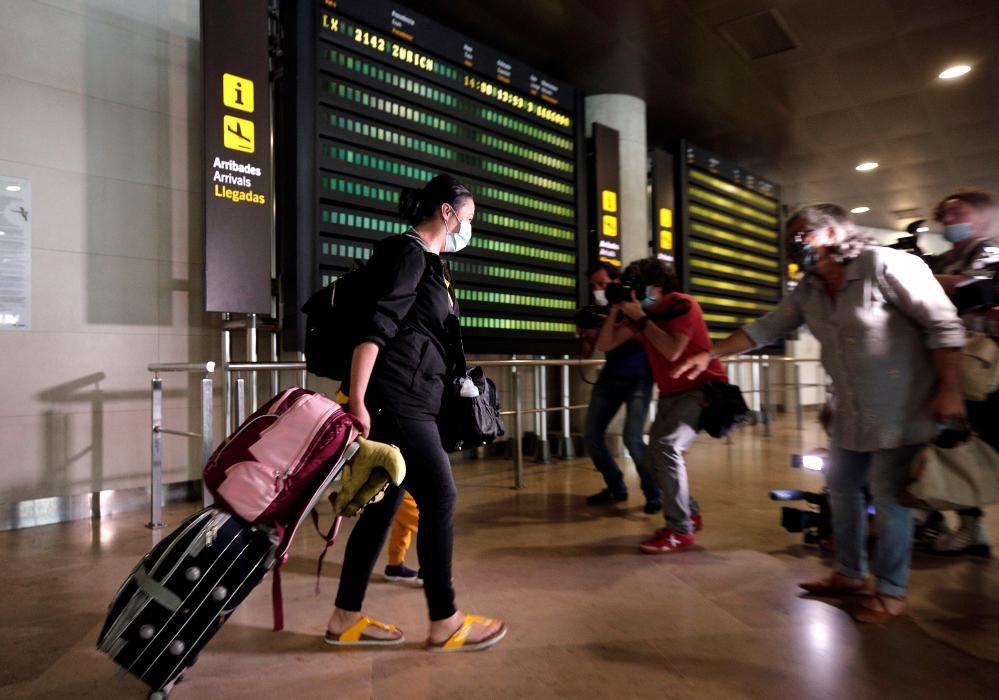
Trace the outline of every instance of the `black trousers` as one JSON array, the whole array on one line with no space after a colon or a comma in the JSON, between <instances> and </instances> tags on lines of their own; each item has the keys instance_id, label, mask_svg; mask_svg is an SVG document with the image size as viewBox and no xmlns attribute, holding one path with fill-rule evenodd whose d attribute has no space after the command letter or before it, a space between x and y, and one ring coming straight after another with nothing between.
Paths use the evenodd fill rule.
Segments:
<instances>
[{"instance_id":1,"label":"black trousers","mask_svg":"<svg viewBox=\"0 0 999 700\"><path fill-rule=\"evenodd\" d=\"M371 439L396 445L401 451L406 463L407 473L401 488L391 486L382 501L364 509L347 542L336 602L338 608L349 611L360 611L369 581L378 557L385 543L393 519L401 501L403 488L412 495L419 509L419 527L417 535L417 549L431 621L444 620L455 613L455 596L452 584L453 524L457 494L449 459L442 446L436 422L428 417L415 418L399 416L383 410L372 414Z\"/></svg>"}]
</instances>

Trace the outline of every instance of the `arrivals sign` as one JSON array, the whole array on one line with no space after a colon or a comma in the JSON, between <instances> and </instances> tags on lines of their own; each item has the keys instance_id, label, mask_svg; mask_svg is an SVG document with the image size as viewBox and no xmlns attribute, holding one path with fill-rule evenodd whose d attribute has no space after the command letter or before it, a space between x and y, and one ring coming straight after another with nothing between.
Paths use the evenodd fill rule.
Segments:
<instances>
[{"instance_id":1,"label":"arrivals sign","mask_svg":"<svg viewBox=\"0 0 999 700\"><path fill-rule=\"evenodd\" d=\"M270 104L267 0L201 0L204 87L205 169L205 241L206 307L207 311L270 314L271 306L272 193L271 188Z\"/></svg>"}]
</instances>

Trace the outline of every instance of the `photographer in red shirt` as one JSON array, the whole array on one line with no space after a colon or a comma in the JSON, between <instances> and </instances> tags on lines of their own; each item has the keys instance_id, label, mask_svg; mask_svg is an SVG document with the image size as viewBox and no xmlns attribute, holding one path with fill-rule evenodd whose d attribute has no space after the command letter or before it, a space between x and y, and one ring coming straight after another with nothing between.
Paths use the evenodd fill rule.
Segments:
<instances>
[{"instance_id":1,"label":"photographer in red shirt","mask_svg":"<svg viewBox=\"0 0 999 700\"><path fill-rule=\"evenodd\" d=\"M691 296L678 292L678 282L674 271L662 261L652 257L630 263L622 275L622 283L631 298L614 304L608 320L601 329L597 344L599 350L606 352L631 339L637 339L643 344L659 391L657 412L650 433L647 467L662 489L666 526L640 545L641 551L652 554L673 552L693 547L699 516L692 517L684 454L696 437L704 401L703 386L711 382L728 382L727 376L720 362L715 359L703 374L692 380L685 377L673 378L673 372L687 358L712 347L701 307ZM616 296L608 289L608 300Z\"/></svg>"}]
</instances>

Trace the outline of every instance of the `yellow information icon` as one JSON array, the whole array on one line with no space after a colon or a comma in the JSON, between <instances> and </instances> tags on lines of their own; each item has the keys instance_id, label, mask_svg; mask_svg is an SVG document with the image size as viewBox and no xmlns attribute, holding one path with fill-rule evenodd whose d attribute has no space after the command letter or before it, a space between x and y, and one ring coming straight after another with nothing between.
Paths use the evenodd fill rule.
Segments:
<instances>
[{"instance_id":1,"label":"yellow information icon","mask_svg":"<svg viewBox=\"0 0 999 700\"><path fill-rule=\"evenodd\" d=\"M614 237L618 235L618 221L616 216L610 215L603 215L602 220L602 231L604 236L610 237Z\"/></svg>"},{"instance_id":2,"label":"yellow information icon","mask_svg":"<svg viewBox=\"0 0 999 700\"><path fill-rule=\"evenodd\" d=\"M254 128L253 122L248 120L232 116L225 115L223 123L224 137L223 143L226 148L239 151L246 153L253 153L255 149Z\"/></svg>"},{"instance_id":3,"label":"yellow information icon","mask_svg":"<svg viewBox=\"0 0 999 700\"><path fill-rule=\"evenodd\" d=\"M227 107L247 112L254 112L254 84L251 80L232 74L224 73L222 82L223 94L223 104Z\"/></svg>"}]
</instances>

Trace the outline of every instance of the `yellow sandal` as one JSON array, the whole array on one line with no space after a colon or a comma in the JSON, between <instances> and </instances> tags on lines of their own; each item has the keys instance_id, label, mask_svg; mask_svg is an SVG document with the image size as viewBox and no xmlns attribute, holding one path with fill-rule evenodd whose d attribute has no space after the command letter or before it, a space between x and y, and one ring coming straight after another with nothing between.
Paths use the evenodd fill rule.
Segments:
<instances>
[{"instance_id":1,"label":"yellow sandal","mask_svg":"<svg viewBox=\"0 0 999 700\"><path fill-rule=\"evenodd\" d=\"M507 627L502 621L473 614L466 614L460 627L443 643L426 642L429 651L437 653L443 653L484 650L496 644L504 638L507 632ZM497 623L500 625L496 632L476 643L466 644L469 633L474 625L488 627Z\"/></svg>"},{"instance_id":2,"label":"yellow sandal","mask_svg":"<svg viewBox=\"0 0 999 700\"><path fill-rule=\"evenodd\" d=\"M367 616L363 616L356 623L340 634L336 635L327 630L323 641L328 645L341 647L364 646L389 646L403 643L404 637L399 629L394 624L386 624ZM400 632L398 637L388 639L373 637L363 632L369 627L374 627L389 632Z\"/></svg>"}]
</instances>

